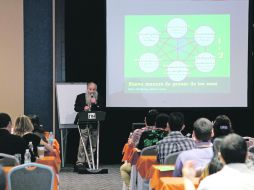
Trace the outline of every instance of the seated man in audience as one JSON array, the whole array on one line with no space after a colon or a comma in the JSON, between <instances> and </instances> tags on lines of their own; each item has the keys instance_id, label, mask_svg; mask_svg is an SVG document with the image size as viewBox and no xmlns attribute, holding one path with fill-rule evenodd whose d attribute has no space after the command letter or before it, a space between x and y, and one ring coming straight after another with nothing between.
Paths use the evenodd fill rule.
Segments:
<instances>
[{"instance_id":1,"label":"seated man in audience","mask_svg":"<svg viewBox=\"0 0 254 190\"><path fill-rule=\"evenodd\" d=\"M220 149L219 156L221 161L224 165L221 171L206 177L205 179L201 181L200 185L198 186L198 190L254 190L254 171L248 168L245 163L247 155L247 145L244 139L240 136L233 133L228 135L222 139ZM191 181L195 177L195 173L191 171L193 171L193 165L186 163L183 172L185 179L185 186L187 190L194 190L195 188Z\"/></svg>"},{"instance_id":2,"label":"seated man in audience","mask_svg":"<svg viewBox=\"0 0 254 190\"><path fill-rule=\"evenodd\" d=\"M152 109L150 110L149 110L146 116L144 122L145 120L145 127L142 127L144 128L134 130L133 134L132 135L128 140L129 147L130 146L136 147L138 144L141 136L144 131L149 130L155 129L155 124L156 118L159 113L156 109Z\"/></svg>"},{"instance_id":3,"label":"seated man in audience","mask_svg":"<svg viewBox=\"0 0 254 190\"><path fill-rule=\"evenodd\" d=\"M143 132L140 138L137 148L140 150L144 149L143 148L151 146L156 145L157 142L161 140L166 136L167 136L169 130L168 123L169 116L168 115L164 113L160 113L156 118L155 126L156 128L152 130L147 130Z\"/></svg>"},{"instance_id":4,"label":"seated man in audience","mask_svg":"<svg viewBox=\"0 0 254 190\"><path fill-rule=\"evenodd\" d=\"M195 164L195 170L200 172L199 177L202 171L207 165L211 160L213 156L213 150L212 148L213 146L211 142L211 139L213 135L213 125L211 121L205 118L201 118L197 120L196 120L193 125L193 137L196 143L196 148L190 150L184 151L180 153L176 161L175 168L173 175L177 177L183 176L182 175L182 171L183 165L186 161L193 160Z\"/></svg>"},{"instance_id":5,"label":"seated man in audience","mask_svg":"<svg viewBox=\"0 0 254 190\"><path fill-rule=\"evenodd\" d=\"M145 118L145 124L146 126L140 129L136 129L133 133L131 137L128 140L129 147L130 146L136 147L138 144L141 136L144 131L155 129L155 124L156 118L159 113L156 109L151 109L147 114ZM123 180L128 188L129 188L130 182L131 164L127 162L125 162L120 168L120 173Z\"/></svg>"},{"instance_id":6,"label":"seated man in audience","mask_svg":"<svg viewBox=\"0 0 254 190\"><path fill-rule=\"evenodd\" d=\"M180 132L184 127L184 117L182 113L178 112L174 112L169 115L168 125L169 123L169 134L162 140L157 143L157 152L158 150L157 160L162 164L163 164L166 157L168 155L172 153L178 152L195 148L195 143L193 139L183 136L181 132Z\"/></svg>"},{"instance_id":7,"label":"seated man in audience","mask_svg":"<svg viewBox=\"0 0 254 190\"><path fill-rule=\"evenodd\" d=\"M231 121L229 117L225 115L218 115L215 119L213 125L214 134L213 138L215 139L216 138L222 138L227 135L233 132Z\"/></svg>"},{"instance_id":8,"label":"seated man in audience","mask_svg":"<svg viewBox=\"0 0 254 190\"><path fill-rule=\"evenodd\" d=\"M11 119L9 115L5 113L0 113L0 152L3 153L12 155L17 154L21 154L21 156L22 160L23 160L26 147L24 140L20 137L12 134L11 135L12 123Z\"/></svg>"},{"instance_id":9,"label":"seated man in audience","mask_svg":"<svg viewBox=\"0 0 254 190\"><path fill-rule=\"evenodd\" d=\"M223 165L220 161L218 157L218 153L220 148L220 144L223 138L224 137L229 134L233 132L232 125L231 127L231 122L228 116L224 115L220 115L218 116L217 116L213 124L213 130L214 134L213 139L213 149L214 155L210 162L202 172L200 180L201 180L207 176L217 172L218 171L222 169Z\"/></svg>"}]
</instances>

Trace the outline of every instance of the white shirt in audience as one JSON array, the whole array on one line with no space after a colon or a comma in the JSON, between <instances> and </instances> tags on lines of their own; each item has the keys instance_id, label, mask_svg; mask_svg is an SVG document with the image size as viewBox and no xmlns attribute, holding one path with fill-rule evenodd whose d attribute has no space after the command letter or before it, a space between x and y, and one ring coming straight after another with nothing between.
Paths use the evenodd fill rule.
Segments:
<instances>
[{"instance_id":1,"label":"white shirt in audience","mask_svg":"<svg viewBox=\"0 0 254 190\"><path fill-rule=\"evenodd\" d=\"M254 190L254 171L249 169L246 165L247 164L237 163L228 164L224 166L222 170L216 173L206 177L206 178L202 180L198 188L198 190Z\"/></svg>"}]
</instances>

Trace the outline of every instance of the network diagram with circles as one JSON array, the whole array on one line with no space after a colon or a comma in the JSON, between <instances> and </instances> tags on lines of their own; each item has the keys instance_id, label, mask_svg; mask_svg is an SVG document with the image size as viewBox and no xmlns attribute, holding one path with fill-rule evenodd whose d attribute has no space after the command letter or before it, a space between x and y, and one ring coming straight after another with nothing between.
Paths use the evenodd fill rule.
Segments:
<instances>
[{"instance_id":1,"label":"network diagram with circles","mask_svg":"<svg viewBox=\"0 0 254 190\"><path fill-rule=\"evenodd\" d=\"M216 88L219 90L225 89L226 86L229 86L230 70L230 15L173 15L167 16L163 15L157 16L150 15L148 16L125 16L125 78L130 89L155 89L168 90L175 86L181 87L183 91L188 91L190 87L207 88Z\"/></svg>"}]
</instances>

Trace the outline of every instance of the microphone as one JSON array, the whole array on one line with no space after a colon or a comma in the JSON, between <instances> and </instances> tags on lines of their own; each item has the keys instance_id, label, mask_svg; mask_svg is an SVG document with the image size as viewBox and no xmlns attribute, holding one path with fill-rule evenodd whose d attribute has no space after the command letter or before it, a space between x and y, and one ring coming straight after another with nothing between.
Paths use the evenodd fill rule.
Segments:
<instances>
[{"instance_id":1,"label":"microphone","mask_svg":"<svg viewBox=\"0 0 254 190\"><path fill-rule=\"evenodd\" d=\"M97 101L98 96L98 92L96 90L95 92L91 92L90 94L90 98L95 98Z\"/></svg>"},{"instance_id":2,"label":"microphone","mask_svg":"<svg viewBox=\"0 0 254 190\"><path fill-rule=\"evenodd\" d=\"M93 102L92 100L91 104L96 104L96 98L97 100L96 94L97 93L94 92L90 93L90 102L93 98ZM94 100L95 98L95 102Z\"/></svg>"}]
</instances>

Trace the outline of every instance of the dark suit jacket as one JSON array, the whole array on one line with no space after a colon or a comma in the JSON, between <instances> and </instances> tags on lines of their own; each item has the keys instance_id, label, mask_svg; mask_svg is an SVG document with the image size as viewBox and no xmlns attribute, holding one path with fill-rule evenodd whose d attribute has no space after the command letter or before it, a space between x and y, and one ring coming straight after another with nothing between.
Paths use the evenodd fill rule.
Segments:
<instances>
[{"instance_id":1,"label":"dark suit jacket","mask_svg":"<svg viewBox=\"0 0 254 190\"><path fill-rule=\"evenodd\" d=\"M0 129L0 152L3 153L12 155L17 154L21 154L22 160L23 160L26 147L24 140L20 137L15 135L10 134L9 131L8 131L4 129Z\"/></svg>"},{"instance_id":2,"label":"dark suit jacket","mask_svg":"<svg viewBox=\"0 0 254 190\"><path fill-rule=\"evenodd\" d=\"M79 94L76 98L75 105L74 104L74 109L76 112L80 112L84 111L84 107L87 106L86 101L86 93L81 93L83 94ZM92 104L91 107L91 111L97 111L102 110L103 107L101 106L103 105L102 100L100 97L101 96L98 96L97 101L97 103L96 104ZM75 119L74 124L77 124L78 122L78 114L77 114Z\"/></svg>"}]
</instances>

